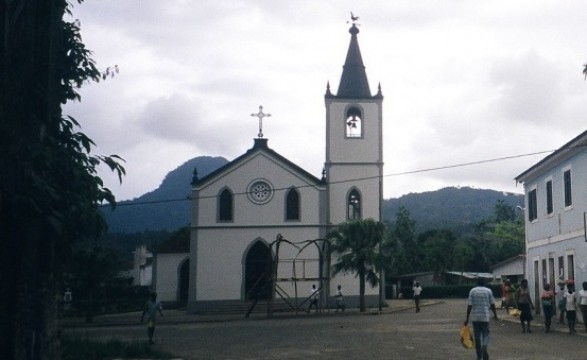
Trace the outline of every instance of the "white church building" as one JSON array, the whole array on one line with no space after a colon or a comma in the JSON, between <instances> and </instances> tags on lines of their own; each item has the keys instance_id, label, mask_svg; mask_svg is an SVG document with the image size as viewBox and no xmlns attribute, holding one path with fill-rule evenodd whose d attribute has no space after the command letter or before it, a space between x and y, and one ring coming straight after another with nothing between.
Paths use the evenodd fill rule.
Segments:
<instances>
[{"instance_id":1,"label":"white church building","mask_svg":"<svg viewBox=\"0 0 587 360\"><path fill-rule=\"evenodd\" d=\"M193 181L192 195L193 209L190 238L188 312L200 312L227 305L246 302L254 299L284 301L301 306L310 293L312 284L320 289L320 306L327 307L339 284L343 287L347 306L358 306L359 282L354 273L341 273L333 276L330 269L335 260L329 258L324 240L328 232L338 225L349 220L370 218L380 221L382 212L382 177L383 173L382 130L382 106L383 98L380 86L375 96L371 93L357 38L359 30L354 23L349 31L351 35L348 51L337 93L333 94L327 85L325 97L326 117L325 160L323 173L316 177L290 161L271 148L260 127L258 136L249 150L229 163L204 177ZM366 302L369 307L379 305L379 288L366 287ZM267 269L276 257L278 266L273 275ZM276 288L264 286L271 278L276 279ZM265 115L261 106L257 115L261 120Z\"/></svg>"}]
</instances>

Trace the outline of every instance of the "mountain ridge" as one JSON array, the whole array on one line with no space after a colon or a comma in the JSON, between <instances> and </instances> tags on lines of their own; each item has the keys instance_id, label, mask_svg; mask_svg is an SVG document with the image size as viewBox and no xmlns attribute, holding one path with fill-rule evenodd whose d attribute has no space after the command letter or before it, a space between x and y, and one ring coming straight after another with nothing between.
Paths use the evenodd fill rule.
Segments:
<instances>
[{"instance_id":1,"label":"mountain ridge","mask_svg":"<svg viewBox=\"0 0 587 360\"><path fill-rule=\"evenodd\" d=\"M115 210L107 208L103 212L111 234L122 233L132 233L148 231L174 231L183 226L190 226L191 203L189 199L194 169L197 169L197 176L202 178L230 161L222 157L199 156L185 162L167 174L159 187L134 199L119 202ZM397 198L383 199L383 221L393 223L400 205L404 207L410 212L411 218L415 220L417 231L423 231L433 229L448 229L458 233L466 231L480 221L492 217L496 202L501 200L513 207L523 206L524 199L522 194L509 193L488 189L478 189L467 187L447 187L442 189L420 193L410 193Z\"/></svg>"}]
</instances>

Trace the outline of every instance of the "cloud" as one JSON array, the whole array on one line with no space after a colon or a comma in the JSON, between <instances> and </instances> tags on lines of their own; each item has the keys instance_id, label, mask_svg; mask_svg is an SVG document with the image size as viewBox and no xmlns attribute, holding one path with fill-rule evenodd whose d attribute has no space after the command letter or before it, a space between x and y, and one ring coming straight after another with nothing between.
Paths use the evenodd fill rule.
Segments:
<instances>
[{"instance_id":1,"label":"cloud","mask_svg":"<svg viewBox=\"0 0 587 360\"><path fill-rule=\"evenodd\" d=\"M563 87L563 77L561 71L556 64L550 62L540 56L537 52L532 51L520 55L514 58L503 59L495 63L490 75L491 80L499 95L494 104L500 117L513 122L522 121L529 125L547 125L552 124L553 119L559 118L560 111L565 105L565 95Z\"/></svg>"},{"instance_id":2,"label":"cloud","mask_svg":"<svg viewBox=\"0 0 587 360\"><path fill-rule=\"evenodd\" d=\"M261 105L273 116L264 122L264 132L270 147L319 177L324 161L325 114L323 97L327 81L337 90L349 40L348 23L350 10L361 17L359 41L371 87L375 92L379 81L383 89L384 173L391 174L558 148L585 129L587 84L580 72L587 59L584 44L586 3L572 0L563 6L550 0L540 0L530 3L501 0L485 2L431 0L424 2L375 0L358 4L349 0L276 2L267 0L236 1L142 0L99 0L74 6L74 18L81 19L83 39L101 68L117 64L121 71L115 78L82 88L82 104L67 105L66 110L81 121L84 131L98 144L97 153L116 153L127 159L128 175L122 187L107 179L121 199L138 196L157 187L167 172L194 156L207 155L235 158L251 147L258 131L256 119L249 116ZM493 188L497 190L520 191L511 179L542 158L538 156L475 166L385 177L385 197L455 185Z\"/></svg>"}]
</instances>

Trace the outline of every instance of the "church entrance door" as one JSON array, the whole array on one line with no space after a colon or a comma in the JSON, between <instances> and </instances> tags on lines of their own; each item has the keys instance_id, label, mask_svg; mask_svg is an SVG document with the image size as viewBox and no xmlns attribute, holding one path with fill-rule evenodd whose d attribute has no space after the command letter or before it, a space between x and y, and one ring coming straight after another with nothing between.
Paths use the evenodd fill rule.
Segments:
<instances>
[{"instance_id":1,"label":"church entrance door","mask_svg":"<svg viewBox=\"0 0 587 360\"><path fill-rule=\"evenodd\" d=\"M245 262L245 300L251 300L256 299L263 300L267 300L271 298L272 288L271 290L270 260L269 247L261 241L257 241L249 250Z\"/></svg>"},{"instance_id":2,"label":"church entrance door","mask_svg":"<svg viewBox=\"0 0 587 360\"><path fill-rule=\"evenodd\" d=\"M183 305L187 304L188 297L189 283L189 271L190 263L189 259L184 261L180 267L179 274L179 302Z\"/></svg>"}]
</instances>

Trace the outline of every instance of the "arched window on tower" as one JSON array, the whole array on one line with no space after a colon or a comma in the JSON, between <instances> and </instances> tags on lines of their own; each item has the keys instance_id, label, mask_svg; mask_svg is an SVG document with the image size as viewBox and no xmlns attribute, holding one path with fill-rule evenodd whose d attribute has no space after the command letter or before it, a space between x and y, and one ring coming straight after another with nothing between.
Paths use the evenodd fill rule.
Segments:
<instances>
[{"instance_id":1,"label":"arched window on tower","mask_svg":"<svg viewBox=\"0 0 587 360\"><path fill-rule=\"evenodd\" d=\"M349 138L357 138L362 136L362 114L361 110L355 107L352 107L347 110L346 117L346 131L345 136Z\"/></svg>"},{"instance_id":2,"label":"arched window on tower","mask_svg":"<svg viewBox=\"0 0 587 360\"><path fill-rule=\"evenodd\" d=\"M361 219L361 197L357 189L353 189L348 193L347 204L347 220L356 220Z\"/></svg>"},{"instance_id":3,"label":"arched window on tower","mask_svg":"<svg viewBox=\"0 0 587 360\"><path fill-rule=\"evenodd\" d=\"M232 192L228 189L224 189L219 195L218 206L218 221L223 222L228 222L233 221L233 196Z\"/></svg>"},{"instance_id":4,"label":"arched window on tower","mask_svg":"<svg viewBox=\"0 0 587 360\"><path fill-rule=\"evenodd\" d=\"M286 220L300 220L300 198L299 193L294 187L287 192L286 197Z\"/></svg>"}]
</instances>

